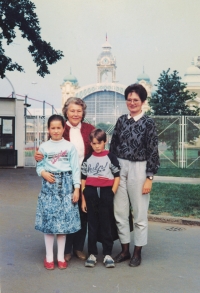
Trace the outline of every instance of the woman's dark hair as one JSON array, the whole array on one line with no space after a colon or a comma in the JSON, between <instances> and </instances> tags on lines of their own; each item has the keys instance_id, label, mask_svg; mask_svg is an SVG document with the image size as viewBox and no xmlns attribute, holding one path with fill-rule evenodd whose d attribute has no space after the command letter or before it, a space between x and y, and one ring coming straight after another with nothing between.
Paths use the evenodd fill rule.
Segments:
<instances>
[{"instance_id":1,"label":"woman's dark hair","mask_svg":"<svg viewBox=\"0 0 200 293\"><path fill-rule=\"evenodd\" d=\"M86 110L87 106L84 101L79 98L75 97L70 97L65 103L62 109L63 114L67 121L68 119L67 114L68 108L70 104L75 104L81 106L83 110L83 116L81 121L83 121L85 117L86 113Z\"/></svg>"},{"instance_id":2,"label":"woman's dark hair","mask_svg":"<svg viewBox=\"0 0 200 293\"><path fill-rule=\"evenodd\" d=\"M65 123L64 118L60 115L55 114L51 116L50 116L47 123L49 129L50 127L50 125L52 121L60 121L64 129L65 125Z\"/></svg>"},{"instance_id":3,"label":"woman's dark hair","mask_svg":"<svg viewBox=\"0 0 200 293\"><path fill-rule=\"evenodd\" d=\"M90 142L92 142L94 138L96 138L98 142L104 141L105 143L107 139L107 137L105 131L104 131L101 129L95 129L93 130L92 130L89 136Z\"/></svg>"},{"instance_id":4,"label":"woman's dark hair","mask_svg":"<svg viewBox=\"0 0 200 293\"><path fill-rule=\"evenodd\" d=\"M147 98L147 92L145 88L140 84L133 84L129 86L125 89L124 96L125 94L125 100L127 100L129 93L135 92L140 98L143 103Z\"/></svg>"}]
</instances>

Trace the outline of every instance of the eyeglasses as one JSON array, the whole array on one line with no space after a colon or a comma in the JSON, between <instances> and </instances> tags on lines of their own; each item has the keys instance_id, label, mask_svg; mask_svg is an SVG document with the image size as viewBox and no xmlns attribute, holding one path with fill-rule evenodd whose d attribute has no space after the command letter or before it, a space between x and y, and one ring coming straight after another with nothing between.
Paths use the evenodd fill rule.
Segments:
<instances>
[{"instance_id":1,"label":"eyeglasses","mask_svg":"<svg viewBox=\"0 0 200 293\"><path fill-rule=\"evenodd\" d=\"M127 101L126 99L127 103L131 104L132 103L137 103L141 102L141 100L135 99L127 99Z\"/></svg>"}]
</instances>

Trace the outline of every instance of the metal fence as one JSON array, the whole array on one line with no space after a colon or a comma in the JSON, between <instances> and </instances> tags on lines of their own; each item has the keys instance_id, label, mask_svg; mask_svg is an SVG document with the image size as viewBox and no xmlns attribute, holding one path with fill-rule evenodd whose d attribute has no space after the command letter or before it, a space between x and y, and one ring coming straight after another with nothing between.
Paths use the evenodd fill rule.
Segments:
<instances>
[{"instance_id":1,"label":"metal fence","mask_svg":"<svg viewBox=\"0 0 200 293\"><path fill-rule=\"evenodd\" d=\"M200 117L186 116L154 116L153 118L157 127L159 143L159 149L161 168L181 168L200 169ZM24 166L31 167L35 167L36 163L34 159L34 154L37 148L42 142L47 140L48 136L47 127L47 123L48 117L40 116L25 116L25 150L24 154L25 162ZM111 124L105 125L108 138L107 148L109 148L109 144L113 133L114 125Z\"/></svg>"}]
</instances>

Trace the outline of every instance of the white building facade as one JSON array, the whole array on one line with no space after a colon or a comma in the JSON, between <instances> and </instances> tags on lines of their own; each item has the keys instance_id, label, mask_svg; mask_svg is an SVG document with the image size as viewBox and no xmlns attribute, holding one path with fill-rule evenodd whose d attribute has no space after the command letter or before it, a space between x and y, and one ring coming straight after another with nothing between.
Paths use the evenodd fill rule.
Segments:
<instances>
[{"instance_id":1,"label":"white building facade","mask_svg":"<svg viewBox=\"0 0 200 293\"><path fill-rule=\"evenodd\" d=\"M200 107L200 56L197 58L193 58L193 59L190 66L187 69L183 79L183 82L187 84L187 91L188 89L190 93L194 92L197 93L197 97L193 100L188 100L187 103L191 109L193 106Z\"/></svg>"}]
</instances>

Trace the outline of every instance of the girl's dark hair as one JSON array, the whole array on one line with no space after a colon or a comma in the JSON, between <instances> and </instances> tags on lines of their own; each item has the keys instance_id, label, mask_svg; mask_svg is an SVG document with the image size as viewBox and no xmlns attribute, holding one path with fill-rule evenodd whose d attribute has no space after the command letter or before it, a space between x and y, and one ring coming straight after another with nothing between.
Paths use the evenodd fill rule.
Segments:
<instances>
[{"instance_id":1,"label":"girl's dark hair","mask_svg":"<svg viewBox=\"0 0 200 293\"><path fill-rule=\"evenodd\" d=\"M94 138L96 138L98 142L104 141L105 143L107 139L107 137L105 131L104 131L101 129L96 129L92 130L92 131L89 136L90 142L92 142Z\"/></svg>"},{"instance_id":2,"label":"girl's dark hair","mask_svg":"<svg viewBox=\"0 0 200 293\"><path fill-rule=\"evenodd\" d=\"M50 125L52 121L60 121L64 129L65 125L65 123L64 118L60 115L55 114L51 116L50 116L47 123L49 129L50 127Z\"/></svg>"},{"instance_id":3,"label":"girl's dark hair","mask_svg":"<svg viewBox=\"0 0 200 293\"><path fill-rule=\"evenodd\" d=\"M147 98L147 92L145 88L140 84L133 84L129 86L125 89L124 96L125 94L125 100L127 100L129 93L135 92L139 96L141 101L144 102Z\"/></svg>"},{"instance_id":4,"label":"girl's dark hair","mask_svg":"<svg viewBox=\"0 0 200 293\"><path fill-rule=\"evenodd\" d=\"M83 121L85 117L86 113L86 110L87 106L83 100L79 98L75 97L70 97L65 103L62 109L63 114L67 121L68 119L67 114L68 108L70 104L75 104L81 106L83 111L83 116L81 121Z\"/></svg>"}]
</instances>

